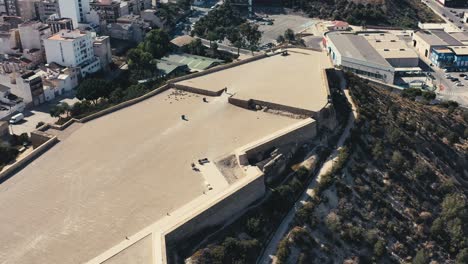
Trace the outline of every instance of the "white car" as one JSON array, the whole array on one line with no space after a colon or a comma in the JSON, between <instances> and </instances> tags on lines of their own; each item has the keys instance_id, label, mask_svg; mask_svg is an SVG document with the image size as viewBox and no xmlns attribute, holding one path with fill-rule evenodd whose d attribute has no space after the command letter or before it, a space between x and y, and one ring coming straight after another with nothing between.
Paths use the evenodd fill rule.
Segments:
<instances>
[{"instance_id":1,"label":"white car","mask_svg":"<svg viewBox=\"0 0 468 264\"><path fill-rule=\"evenodd\" d=\"M445 78L448 79L452 78L451 77L451 75L449 74L445 74Z\"/></svg>"},{"instance_id":2,"label":"white car","mask_svg":"<svg viewBox=\"0 0 468 264\"><path fill-rule=\"evenodd\" d=\"M463 78L466 80L468 80L468 75Z\"/></svg>"},{"instance_id":3,"label":"white car","mask_svg":"<svg viewBox=\"0 0 468 264\"><path fill-rule=\"evenodd\" d=\"M464 86L464 84L460 82L456 83L456 86Z\"/></svg>"}]
</instances>

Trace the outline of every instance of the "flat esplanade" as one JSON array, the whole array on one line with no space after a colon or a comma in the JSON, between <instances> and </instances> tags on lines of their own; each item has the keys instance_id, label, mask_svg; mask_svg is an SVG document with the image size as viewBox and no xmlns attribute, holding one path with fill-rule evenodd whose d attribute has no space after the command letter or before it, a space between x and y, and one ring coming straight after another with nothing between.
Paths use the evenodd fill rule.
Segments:
<instances>
[{"instance_id":1,"label":"flat esplanade","mask_svg":"<svg viewBox=\"0 0 468 264\"><path fill-rule=\"evenodd\" d=\"M246 100L253 99L316 112L323 108L327 102L328 88L324 81L323 69L332 67L326 53L303 49L288 49L288 56L284 56L276 55L228 69L177 83L182 85L215 92L227 88L227 90L235 99Z\"/></svg>"},{"instance_id":2,"label":"flat esplanade","mask_svg":"<svg viewBox=\"0 0 468 264\"><path fill-rule=\"evenodd\" d=\"M76 130L0 186L0 263L82 263L91 259L174 210L202 195L210 195L211 191L207 191L206 184L211 182L203 174L192 170L191 163L201 158L212 160L232 152L238 148L301 121L296 119L259 111L250 111L228 103L228 93L215 97L207 97L207 102L203 101L201 95L170 89L142 102L83 124L74 124ZM326 93L319 84L322 80L316 65L325 59L304 50L294 50L289 57L278 55L252 62L256 66L252 69L250 63L195 79L195 85L205 87L228 87L241 96L256 97L262 100L274 100L316 110L326 104ZM215 190L219 185L212 184ZM180 118L185 114L186 120Z\"/></svg>"}]
</instances>

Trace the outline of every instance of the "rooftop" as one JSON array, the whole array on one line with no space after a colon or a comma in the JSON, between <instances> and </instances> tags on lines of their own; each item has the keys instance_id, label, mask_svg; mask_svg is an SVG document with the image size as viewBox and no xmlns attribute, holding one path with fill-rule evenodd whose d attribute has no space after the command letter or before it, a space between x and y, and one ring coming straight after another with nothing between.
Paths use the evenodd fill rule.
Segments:
<instances>
[{"instance_id":1,"label":"rooftop","mask_svg":"<svg viewBox=\"0 0 468 264\"><path fill-rule=\"evenodd\" d=\"M432 46L456 45L463 45L462 43L443 30L422 30L415 32L415 34L422 38L427 43Z\"/></svg>"},{"instance_id":2,"label":"rooftop","mask_svg":"<svg viewBox=\"0 0 468 264\"><path fill-rule=\"evenodd\" d=\"M385 59L368 41L364 36L365 36L347 33L330 33L326 35L333 43L343 56L351 58L360 61L364 61L386 67L392 67Z\"/></svg>"},{"instance_id":3,"label":"rooftop","mask_svg":"<svg viewBox=\"0 0 468 264\"><path fill-rule=\"evenodd\" d=\"M194 38L188 35L181 35L183 36L179 36L171 40L171 44L172 43L177 46L180 47L190 44L194 39Z\"/></svg>"},{"instance_id":4,"label":"rooftop","mask_svg":"<svg viewBox=\"0 0 468 264\"><path fill-rule=\"evenodd\" d=\"M207 69L215 65L223 62L222 60L216 59L200 56L182 53L176 53L165 56L161 59L164 60L179 63L188 65L188 67L192 70L200 71L203 70Z\"/></svg>"},{"instance_id":5,"label":"rooftop","mask_svg":"<svg viewBox=\"0 0 468 264\"><path fill-rule=\"evenodd\" d=\"M449 47L455 54L460 56L464 56L468 55L468 46L449 46Z\"/></svg>"},{"instance_id":6,"label":"rooftop","mask_svg":"<svg viewBox=\"0 0 468 264\"><path fill-rule=\"evenodd\" d=\"M70 41L72 41L80 37L86 36L86 33L84 33L77 29L76 29L72 31L70 30L61 30L57 33L48 38L50 40Z\"/></svg>"},{"instance_id":7,"label":"rooftop","mask_svg":"<svg viewBox=\"0 0 468 264\"><path fill-rule=\"evenodd\" d=\"M0 92L4 93L7 92L11 90L11 88L6 86L2 84L0 84Z\"/></svg>"},{"instance_id":8,"label":"rooftop","mask_svg":"<svg viewBox=\"0 0 468 264\"><path fill-rule=\"evenodd\" d=\"M319 52L301 49L288 49L289 55L285 56L277 55L199 77L179 82L179 84L205 90L214 91L219 91L226 87L229 93L235 98L243 100L247 100L251 99L312 111L317 111L323 108L328 102L328 88L324 79L323 69L332 67L326 54ZM302 71L297 69L308 69L306 74ZM288 96L285 96L285 91L287 91Z\"/></svg>"}]
</instances>

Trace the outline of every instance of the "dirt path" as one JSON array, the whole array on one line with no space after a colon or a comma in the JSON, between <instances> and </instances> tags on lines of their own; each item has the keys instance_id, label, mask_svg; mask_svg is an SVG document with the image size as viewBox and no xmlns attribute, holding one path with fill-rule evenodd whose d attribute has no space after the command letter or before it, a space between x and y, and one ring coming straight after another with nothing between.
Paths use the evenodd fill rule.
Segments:
<instances>
[{"instance_id":1,"label":"dirt path","mask_svg":"<svg viewBox=\"0 0 468 264\"><path fill-rule=\"evenodd\" d=\"M280 242L290 229L290 224L293 220L296 213L309 199L315 195L315 187L321 180L323 175L329 171L332 167L337 158L339 151L344 144L347 138L349 137L351 129L354 125L354 121L357 117L357 112L356 107L350 95L348 90L343 90L352 107L352 114L349 118L345 128L335 148L320 169L317 175L316 179L314 179L296 202L293 207L285 217L266 247L266 248L258 262L260 264L276 263L275 253ZM344 89L345 85L343 76L341 76L341 88Z\"/></svg>"}]
</instances>

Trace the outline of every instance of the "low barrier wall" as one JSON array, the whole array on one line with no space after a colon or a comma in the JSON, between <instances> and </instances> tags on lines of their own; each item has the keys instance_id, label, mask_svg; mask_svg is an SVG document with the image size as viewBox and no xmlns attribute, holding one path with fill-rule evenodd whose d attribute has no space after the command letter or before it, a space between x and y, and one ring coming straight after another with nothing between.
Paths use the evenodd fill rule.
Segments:
<instances>
[{"instance_id":1,"label":"low barrier wall","mask_svg":"<svg viewBox=\"0 0 468 264\"><path fill-rule=\"evenodd\" d=\"M142 96L123 102L117 105L111 107L90 115L78 120L77 121L81 123L84 123L107 114L111 113L126 107L142 101L167 90L172 87L169 86L171 85L166 84L152 91L147 93Z\"/></svg>"},{"instance_id":2,"label":"low barrier wall","mask_svg":"<svg viewBox=\"0 0 468 264\"><path fill-rule=\"evenodd\" d=\"M189 92L203 95L212 96L220 96L223 92L224 88L221 88L221 89L217 91L213 91L202 89L192 87L174 83L172 83L171 86L173 88Z\"/></svg>"},{"instance_id":3,"label":"low barrier wall","mask_svg":"<svg viewBox=\"0 0 468 264\"><path fill-rule=\"evenodd\" d=\"M31 162L40 155L58 142L58 140L56 136L52 137L44 143L36 148L30 153L26 156L20 160L16 162L6 169L0 172L0 182L2 182L7 179L12 175L18 170L22 168ZM33 134L34 132L30 133Z\"/></svg>"}]
</instances>

